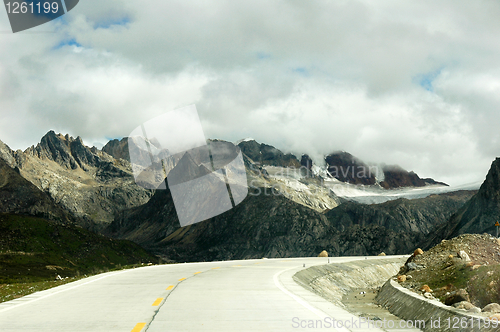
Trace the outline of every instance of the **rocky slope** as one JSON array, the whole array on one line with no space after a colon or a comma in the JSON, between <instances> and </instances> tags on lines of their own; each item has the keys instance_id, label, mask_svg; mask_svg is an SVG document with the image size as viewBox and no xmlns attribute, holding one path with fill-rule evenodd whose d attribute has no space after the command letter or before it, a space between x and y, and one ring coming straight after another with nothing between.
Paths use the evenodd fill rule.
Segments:
<instances>
[{"instance_id":1,"label":"rocky slope","mask_svg":"<svg viewBox=\"0 0 500 332\"><path fill-rule=\"evenodd\" d=\"M54 203L48 194L41 191L31 183L22 177L19 173L19 169L13 169L2 159L0 159L0 212L36 216L44 218L64 224L73 223L78 221L66 211L58 205Z\"/></svg>"},{"instance_id":2,"label":"rocky slope","mask_svg":"<svg viewBox=\"0 0 500 332\"><path fill-rule=\"evenodd\" d=\"M244 140L238 144L244 154L255 163L261 166L270 166L294 168L301 168L305 170L309 170L312 176L314 169L329 177L349 184L369 186L377 185L385 189L389 189L405 187L422 187L428 185L434 185L447 186L447 184L436 181L430 178L420 178L416 173L407 171L396 165L369 165L358 158L345 151L336 151L324 157L324 165L316 165L307 154L302 155L300 161L297 157L290 153L286 154L274 147L266 144L261 144L253 140ZM123 143L116 141L106 150L110 151Z\"/></svg>"},{"instance_id":3,"label":"rocky slope","mask_svg":"<svg viewBox=\"0 0 500 332\"><path fill-rule=\"evenodd\" d=\"M0 157L0 288L5 283L36 282L44 280L54 280L55 276L76 276L86 273L95 273L121 265L157 262L158 258L130 241L117 241L84 229L80 226L92 227L88 222L73 215L54 201L51 196L20 175L19 162L24 156L22 152L14 153L2 144L3 155L10 163ZM80 168L79 161L86 168L90 161L83 163L81 159L72 159L60 152L51 157L70 167Z\"/></svg>"},{"instance_id":4,"label":"rocky slope","mask_svg":"<svg viewBox=\"0 0 500 332\"><path fill-rule=\"evenodd\" d=\"M0 151L3 151L1 156L13 167L17 167L21 175L47 194L59 205L76 217L85 221L83 225L97 231L113 220L115 213L124 209L143 204L149 200L151 192L136 185L132 173L130 163L122 159L116 159L94 147L90 148L84 145L80 136L75 139L67 135L63 136L50 131L42 138L40 143L23 151L12 151L2 143Z\"/></svg>"},{"instance_id":5,"label":"rocky slope","mask_svg":"<svg viewBox=\"0 0 500 332\"><path fill-rule=\"evenodd\" d=\"M381 250L390 253L407 253L413 249L413 241L420 236L409 232L396 233L382 226L372 225L363 228L356 224L340 232L324 215L275 193L266 188L251 188L250 195L239 205L223 214L202 222L180 228L170 190L158 190L151 200L145 205L122 212L104 232L110 236L132 240L157 254L174 261L201 261L273 257L287 257L316 256L321 250L326 250L333 255L351 255L378 254Z\"/></svg>"},{"instance_id":6,"label":"rocky slope","mask_svg":"<svg viewBox=\"0 0 500 332\"><path fill-rule=\"evenodd\" d=\"M476 195L475 195L445 223L438 227L431 237L421 245L424 248L429 248L438 243L443 239L449 239L465 233L483 233L496 234L495 222L500 221L500 158L496 158L491 167L484 181Z\"/></svg>"},{"instance_id":7,"label":"rocky slope","mask_svg":"<svg viewBox=\"0 0 500 332\"><path fill-rule=\"evenodd\" d=\"M291 167L300 168L301 164L295 156L291 154L285 154L281 151L274 147L263 143L260 144L253 140L247 140L239 143L238 145L243 153L255 162L261 165L265 165L287 167Z\"/></svg>"},{"instance_id":8,"label":"rocky slope","mask_svg":"<svg viewBox=\"0 0 500 332\"><path fill-rule=\"evenodd\" d=\"M410 200L403 198L379 204L375 204L367 205L354 202L346 202L325 214L329 221L335 224L339 230L344 230L355 225L365 226L368 225L376 225L381 226L396 232L417 232L425 235L432 231L437 224L445 223L453 213L461 208L477 191L459 191L450 193L429 196L425 198Z\"/></svg>"},{"instance_id":9,"label":"rocky slope","mask_svg":"<svg viewBox=\"0 0 500 332\"><path fill-rule=\"evenodd\" d=\"M490 303L500 303L500 295L498 291L498 282L500 275L500 241L488 234L464 234L449 240L443 240L437 245L425 252L416 251L401 268L398 276L398 280L402 286L424 295L429 298L438 298L442 303L475 313L480 313L482 308L485 315L492 315L491 311L485 309Z\"/></svg>"},{"instance_id":10,"label":"rocky slope","mask_svg":"<svg viewBox=\"0 0 500 332\"><path fill-rule=\"evenodd\" d=\"M448 186L447 184L440 182L434 180L430 178L426 178L422 179L417 174L412 171L409 172L400 167L396 165L389 166L387 165L382 168L384 175L384 180L380 182L381 186L386 189L404 187L422 187L428 185L428 184Z\"/></svg>"},{"instance_id":11,"label":"rocky slope","mask_svg":"<svg viewBox=\"0 0 500 332\"><path fill-rule=\"evenodd\" d=\"M375 173L373 172L373 168L371 168L366 164L357 158L346 152L336 152L325 157L328 173L334 178L340 181L353 184L372 185L376 183Z\"/></svg>"},{"instance_id":12,"label":"rocky slope","mask_svg":"<svg viewBox=\"0 0 500 332\"><path fill-rule=\"evenodd\" d=\"M106 269L111 269L130 264L157 263L158 258L132 242L110 239L71 224L58 224L44 219L28 216L0 213L0 276L0 284L7 283L32 282L46 280L53 280L58 275L65 277L77 276L85 274L101 272Z\"/></svg>"},{"instance_id":13,"label":"rocky slope","mask_svg":"<svg viewBox=\"0 0 500 332\"><path fill-rule=\"evenodd\" d=\"M117 159L121 159L120 158L125 160L130 161L129 147L128 138L126 137L120 140L116 139L110 140L102 149L102 151Z\"/></svg>"},{"instance_id":14,"label":"rocky slope","mask_svg":"<svg viewBox=\"0 0 500 332\"><path fill-rule=\"evenodd\" d=\"M433 224L445 221L447 216L460 207L473 193L467 192L432 196L427 198L411 201L403 199L375 206L369 206L351 202L346 202L326 214L320 213L287 198L271 188L252 187L248 197L233 209L211 219L196 224L180 228L170 190L158 190L147 204L122 212L104 232L110 236L132 240L166 258L175 261L200 261L272 257L287 257L316 256L321 250L327 250L330 255L375 255L381 252L389 254L406 254L413 251L417 244L424 240Z\"/></svg>"}]
</instances>

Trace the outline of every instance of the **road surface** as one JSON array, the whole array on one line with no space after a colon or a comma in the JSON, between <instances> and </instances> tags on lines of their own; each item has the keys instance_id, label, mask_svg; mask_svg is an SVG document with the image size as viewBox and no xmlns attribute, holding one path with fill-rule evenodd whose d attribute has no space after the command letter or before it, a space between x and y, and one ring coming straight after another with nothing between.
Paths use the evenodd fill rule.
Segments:
<instances>
[{"instance_id":1,"label":"road surface","mask_svg":"<svg viewBox=\"0 0 500 332\"><path fill-rule=\"evenodd\" d=\"M292 279L293 274L305 267L328 263L328 259L333 263L364 259L364 257L327 258L263 259L219 262L159 265L106 273L81 280L4 303L0 303L0 332L45 332L113 331L128 332L237 331L383 331L365 326L360 330L358 318L296 284ZM369 259L380 259L385 257L372 257ZM354 323L359 328L350 328ZM409 331L393 329L389 331ZM349 328L341 327L340 322Z\"/></svg>"}]
</instances>

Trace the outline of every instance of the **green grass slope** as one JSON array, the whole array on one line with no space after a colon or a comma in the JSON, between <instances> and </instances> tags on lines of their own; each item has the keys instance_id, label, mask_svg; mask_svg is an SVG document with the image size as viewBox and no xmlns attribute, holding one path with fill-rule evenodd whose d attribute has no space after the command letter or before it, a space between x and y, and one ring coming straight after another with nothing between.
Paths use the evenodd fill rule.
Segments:
<instances>
[{"instance_id":1,"label":"green grass slope","mask_svg":"<svg viewBox=\"0 0 500 332\"><path fill-rule=\"evenodd\" d=\"M69 277L95 273L128 265L153 262L157 263L157 258L139 246L129 241L119 240L113 240L72 225L59 224L41 218L3 213L0 213L0 284L37 282L47 280L54 280L56 276Z\"/></svg>"}]
</instances>

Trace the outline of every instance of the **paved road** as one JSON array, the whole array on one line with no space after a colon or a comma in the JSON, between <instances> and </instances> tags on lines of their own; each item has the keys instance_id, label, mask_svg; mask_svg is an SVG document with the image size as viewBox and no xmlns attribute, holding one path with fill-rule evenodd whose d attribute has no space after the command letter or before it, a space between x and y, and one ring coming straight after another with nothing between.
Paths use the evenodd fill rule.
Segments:
<instances>
[{"instance_id":1,"label":"paved road","mask_svg":"<svg viewBox=\"0 0 500 332\"><path fill-rule=\"evenodd\" d=\"M375 331L378 329L355 329L333 328L328 325L332 318L342 321L356 322L358 318L304 289L292 280L292 275L305 267L328 263L328 258L297 258L293 259L270 259L164 265L153 266L102 274L18 299L0 304L0 331L7 332L35 331L66 332L91 331L113 332L230 331ZM329 258L332 263L339 263L365 258L361 257ZM321 329L318 320L325 324Z\"/></svg>"}]
</instances>

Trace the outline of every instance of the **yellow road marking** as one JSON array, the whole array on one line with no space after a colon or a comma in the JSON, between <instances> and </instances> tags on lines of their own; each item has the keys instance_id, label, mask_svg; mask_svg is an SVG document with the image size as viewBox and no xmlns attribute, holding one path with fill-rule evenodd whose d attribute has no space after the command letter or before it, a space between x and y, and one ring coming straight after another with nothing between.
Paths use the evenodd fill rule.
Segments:
<instances>
[{"instance_id":1,"label":"yellow road marking","mask_svg":"<svg viewBox=\"0 0 500 332\"><path fill-rule=\"evenodd\" d=\"M231 267L241 267L241 265L234 265Z\"/></svg>"},{"instance_id":2,"label":"yellow road marking","mask_svg":"<svg viewBox=\"0 0 500 332\"><path fill-rule=\"evenodd\" d=\"M177 281L180 281L187 280L185 279L187 278L182 278Z\"/></svg>"},{"instance_id":3,"label":"yellow road marking","mask_svg":"<svg viewBox=\"0 0 500 332\"><path fill-rule=\"evenodd\" d=\"M171 285L167 287L166 290L170 290L174 288L174 287L175 286Z\"/></svg>"},{"instance_id":4,"label":"yellow road marking","mask_svg":"<svg viewBox=\"0 0 500 332\"><path fill-rule=\"evenodd\" d=\"M163 300L163 298L157 298L156 300L152 305L152 306L156 306L160 305L160 304Z\"/></svg>"},{"instance_id":5,"label":"yellow road marking","mask_svg":"<svg viewBox=\"0 0 500 332\"><path fill-rule=\"evenodd\" d=\"M213 267L215 268L211 268L214 269L219 269L221 267Z\"/></svg>"},{"instance_id":6,"label":"yellow road marking","mask_svg":"<svg viewBox=\"0 0 500 332\"><path fill-rule=\"evenodd\" d=\"M193 273L196 275L197 274L203 273L200 271L198 272Z\"/></svg>"},{"instance_id":7,"label":"yellow road marking","mask_svg":"<svg viewBox=\"0 0 500 332\"><path fill-rule=\"evenodd\" d=\"M138 332L143 331L141 330L145 327L146 323L137 323L135 327L133 328L131 332Z\"/></svg>"}]
</instances>

